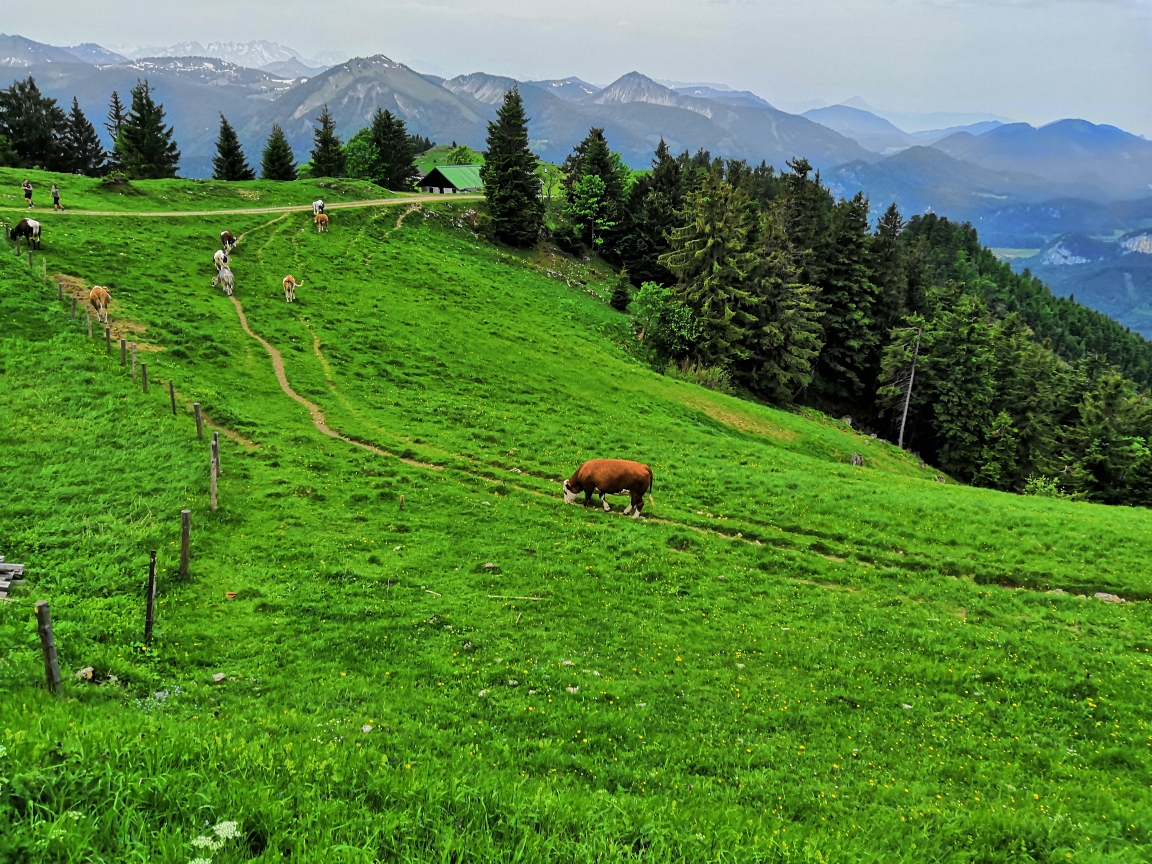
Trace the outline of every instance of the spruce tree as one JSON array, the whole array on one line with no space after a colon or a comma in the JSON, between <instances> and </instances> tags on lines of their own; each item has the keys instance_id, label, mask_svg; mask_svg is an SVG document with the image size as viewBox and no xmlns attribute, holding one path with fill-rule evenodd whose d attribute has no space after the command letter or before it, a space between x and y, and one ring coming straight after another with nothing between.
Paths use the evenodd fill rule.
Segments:
<instances>
[{"instance_id":1,"label":"spruce tree","mask_svg":"<svg viewBox=\"0 0 1152 864\"><path fill-rule=\"evenodd\" d=\"M29 76L25 81L16 81L8 88L0 91L0 134L6 138L11 148L18 155L21 167L37 167L49 170L66 170L61 140L66 130L67 118L54 99L46 97L41 93L33 77Z\"/></svg>"},{"instance_id":2,"label":"spruce tree","mask_svg":"<svg viewBox=\"0 0 1152 864\"><path fill-rule=\"evenodd\" d=\"M379 185L394 191L410 191L417 176L417 170L414 164L415 153L404 122L401 118L395 116L390 112L377 108L373 116L371 126L372 134L380 159L380 176L375 180Z\"/></svg>"},{"instance_id":3,"label":"spruce tree","mask_svg":"<svg viewBox=\"0 0 1152 864\"><path fill-rule=\"evenodd\" d=\"M176 177L180 154L173 136L173 128L164 126L165 111L162 104L155 104L148 80L139 81L131 92L131 107L122 124L116 146L127 173L134 179L162 179Z\"/></svg>"},{"instance_id":4,"label":"spruce tree","mask_svg":"<svg viewBox=\"0 0 1152 864\"><path fill-rule=\"evenodd\" d=\"M841 398L855 398L864 394L866 386L871 384L869 371L878 339L873 327L873 316L877 290L870 280L867 251L868 223L868 202L860 192L854 198L842 201L834 207L820 286L819 307L823 314L824 344L817 366L818 384L822 393Z\"/></svg>"},{"instance_id":5,"label":"spruce tree","mask_svg":"<svg viewBox=\"0 0 1152 864\"><path fill-rule=\"evenodd\" d=\"M262 179L280 181L295 181L298 176L292 148L279 124L274 124L262 154L261 173Z\"/></svg>"},{"instance_id":6,"label":"spruce tree","mask_svg":"<svg viewBox=\"0 0 1152 864\"><path fill-rule=\"evenodd\" d=\"M105 161L105 155L103 147L96 130L83 113L75 97L66 123L62 144L64 152L64 161L69 171L91 177L101 175Z\"/></svg>"},{"instance_id":7,"label":"spruce tree","mask_svg":"<svg viewBox=\"0 0 1152 864\"><path fill-rule=\"evenodd\" d=\"M235 131L221 112L220 117L220 126L215 155L212 160L214 180L229 181L239 181L254 180L256 175L247 162Z\"/></svg>"},{"instance_id":8,"label":"spruce tree","mask_svg":"<svg viewBox=\"0 0 1152 864\"><path fill-rule=\"evenodd\" d=\"M677 295L692 311L699 335L694 351L696 360L708 366L724 366L744 360L750 356L749 343L758 319L757 300L750 289L757 258L750 246L750 236L754 228L752 205L744 192L728 183L715 171L706 176L699 190L688 197L685 208L688 223L672 233L672 250L660 260L677 278Z\"/></svg>"},{"instance_id":9,"label":"spruce tree","mask_svg":"<svg viewBox=\"0 0 1152 864\"><path fill-rule=\"evenodd\" d=\"M328 177L337 178L344 175L346 166L342 143L335 131L336 125L326 103L317 119L319 126L314 129L314 144L311 154L312 168L311 177Z\"/></svg>"},{"instance_id":10,"label":"spruce tree","mask_svg":"<svg viewBox=\"0 0 1152 864\"><path fill-rule=\"evenodd\" d=\"M878 221L875 233L870 237L868 249L868 265L872 280L878 291L875 317L878 334L884 337L908 311L908 281L900 239L903 223L898 207L894 202Z\"/></svg>"},{"instance_id":11,"label":"spruce tree","mask_svg":"<svg viewBox=\"0 0 1152 864\"><path fill-rule=\"evenodd\" d=\"M106 158L107 167L109 171L123 171L123 164L117 149L117 143L121 129L126 118L127 112L119 96L117 91L113 91L110 101L109 111L104 126L112 143L112 147L107 151Z\"/></svg>"},{"instance_id":12,"label":"spruce tree","mask_svg":"<svg viewBox=\"0 0 1152 864\"><path fill-rule=\"evenodd\" d=\"M680 163L673 156L662 138L655 152L651 174L641 176L632 186L622 213L616 250L636 285L651 281L671 286L676 278L659 262L660 256L669 251L669 236L672 230L679 225L679 211L683 205L682 171Z\"/></svg>"},{"instance_id":13,"label":"spruce tree","mask_svg":"<svg viewBox=\"0 0 1152 864\"><path fill-rule=\"evenodd\" d=\"M528 128L522 99L517 88L506 92L496 120L488 124L486 163L480 169L490 216L496 237L503 242L520 247L530 247L536 245L543 217L543 203L540 196L540 184L536 175L537 159L529 148Z\"/></svg>"},{"instance_id":14,"label":"spruce tree","mask_svg":"<svg viewBox=\"0 0 1152 864\"><path fill-rule=\"evenodd\" d=\"M622 312L626 312L632 299L631 294L631 280L629 275L627 269L622 269L618 275L611 298L609 302L612 308Z\"/></svg>"}]
</instances>

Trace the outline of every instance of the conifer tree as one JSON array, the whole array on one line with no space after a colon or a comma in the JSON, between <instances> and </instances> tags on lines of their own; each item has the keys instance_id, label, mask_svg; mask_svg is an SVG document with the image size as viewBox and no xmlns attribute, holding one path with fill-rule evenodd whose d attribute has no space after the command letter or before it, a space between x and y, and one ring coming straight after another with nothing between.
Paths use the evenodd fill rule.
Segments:
<instances>
[{"instance_id":1,"label":"conifer tree","mask_svg":"<svg viewBox=\"0 0 1152 864\"><path fill-rule=\"evenodd\" d=\"M107 167L111 171L123 171L123 165L117 150L117 143L121 129L128 113L119 96L117 91L113 91L110 101L109 111L104 126L112 143L111 148L107 151L106 158Z\"/></svg>"},{"instance_id":2,"label":"conifer tree","mask_svg":"<svg viewBox=\"0 0 1152 864\"><path fill-rule=\"evenodd\" d=\"M293 150L279 124L274 124L262 154L261 171L262 179L280 181L295 181L298 176Z\"/></svg>"},{"instance_id":3,"label":"conifer tree","mask_svg":"<svg viewBox=\"0 0 1152 864\"><path fill-rule=\"evenodd\" d=\"M875 314L877 334L882 338L886 338L887 333L908 312L908 279L900 239L903 223L897 204L893 203L878 221L875 233L870 237L868 249L868 266L872 280L878 292Z\"/></svg>"},{"instance_id":4,"label":"conifer tree","mask_svg":"<svg viewBox=\"0 0 1152 864\"><path fill-rule=\"evenodd\" d=\"M611 298L609 302L612 308L622 312L627 311L629 305L631 301L631 280L629 275L627 269L622 269L618 275Z\"/></svg>"},{"instance_id":5,"label":"conifer tree","mask_svg":"<svg viewBox=\"0 0 1152 864\"><path fill-rule=\"evenodd\" d=\"M860 192L854 198L842 201L834 207L823 269L819 303L822 314L823 346L817 366L818 382L822 392L840 398L854 398L862 395L869 380L869 368L878 339L873 327L873 313L876 300L876 290L870 279L867 257L868 222L868 202Z\"/></svg>"},{"instance_id":6,"label":"conifer tree","mask_svg":"<svg viewBox=\"0 0 1152 864\"><path fill-rule=\"evenodd\" d=\"M216 145L216 153L213 157L213 179L224 181L239 181L254 180L256 175L247 162L235 131L221 112L219 133Z\"/></svg>"},{"instance_id":7,"label":"conifer tree","mask_svg":"<svg viewBox=\"0 0 1152 864\"><path fill-rule=\"evenodd\" d=\"M417 175L417 170L414 163L415 153L403 119L395 116L390 112L377 108L372 118L371 131L372 137L379 155L380 176L374 180L380 185L394 191L409 191Z\"/></svg>"},{"instance_id":8,"label":"conifer tree","mask_svg":"<svg viewBox=\"0 0 1152 864\"><path fill-rule=\"evenodd\" d=\"M67 125L66 115L53 99L42 95L33 77L29 76L25 81L16 81L8 88L0 91L0 132L18 156L21 167L38 167L48 170L64 168L61 141Z\"/></svg>"},{"instance_id":9,"label":"conifer tree","mask_svg":"<svg viewBox=\"0 0 1152 864\"><path fill-rule=\"evenodd\" d=\"M314 144L311 154L311 177L340 177L344 175L346 166L342 143L335 131L336 125L326 103L316 121L320 124L314 131Z\"/></svg>"},{"instance_id":10,"label":"conifer tree","mask_svg":"<svg viewBox=\"0 0 1152 864\"><path fill-rule=\"evenodd\" d=\"M679 223L679 211L683 203L682 176L681 165L672 155L662 138L655 152L651 174L642 176L633 184L623 211L616 251L636 284L651 281L666 285L674 284L675 278L658 260L670 249L669 234Z\"/></svg>"},{"instance_id":11,"label":"conifer tree","mask_svg":"<svg viewBox=\"0 0 1152 864\"><path fill-rule=\"evenodd\" d=\"M173 128L164 126L165 113L163 105L155 103L149 83L145 80L138 82L131 92L131 107L124 119L117 140L116 147L127 172L131 177L141 179L157 179L172 178L176 176L180 154L173 136Z\"/></svg>"},{"instance_id":12,"label":"conifer tree","mask_svg":"<svg viewBox=\"0 0 1152 864\"><path fill-rule=\"evenodd\" d=\"M80 108L78 101L74 96L72 107L66 122L62 143L64 154L64 163L70 172L77 172L90 177L98 176L102 171L105 161L105 153L97 132Z\"/></svg>"},{"instance_id":13,"label":"conifer tree","mask_svg":"<svg viewBox=\"0 0 1152 864\"><path fill-rule=\"evenodd\" d=\"M715 170L705 177L699 189L686 199L687 224L672 233L671 251L660 260L677 278L677 295L693 312L699 337L694 349L697 361L710 366L722 366L750 358L749 342L757 320L756 299L750 289L751 277L756 266L756 257L750 246L750 235L753 229L752 208L746 194L726 182Z\"/></svg>"},{"instance_id":14,"label":"conifer tree","mask_svg":"<svg viewBox=\"0 0 1152 864\"><path fill-rule=\"evenodd\" d=\"M490 216L496 237L509 245L527 248L536 245L543 217L543 203L540 196L540 184L536 175L537 159L529 148L528 127L522 98L516 87L506 92L496 120L488 124L486 163L480 169Z\"/></svg>"}]
</instances>

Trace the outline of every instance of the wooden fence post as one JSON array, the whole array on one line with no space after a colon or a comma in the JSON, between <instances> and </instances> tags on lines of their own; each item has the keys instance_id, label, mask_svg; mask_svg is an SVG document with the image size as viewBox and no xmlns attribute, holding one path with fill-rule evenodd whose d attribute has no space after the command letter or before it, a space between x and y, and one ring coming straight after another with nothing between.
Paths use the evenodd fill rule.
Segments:
<instances>
[{"instance_id":1,"label":"wooden fence post","mask_svg":"<svg viewBox=\"0 0 1152 864\"><path fill-rule=\"evenodd\" d=\"M63 300L63 283L58 281L58 300Z\"/></svg>"},{"instance_id":2,"label":"wooden fence post","mask_svg":"<svg viewBox=\"0 0 1152 864\"><path fill-rule=\"evenodd\" d=\"M201 413L201 404L198 402L193 403L198 440L203 440L202 416Z\"/></svg>"},{"instance_id":3,"label":"wooden fence post","mask_svg":"<svg viewBox=\"0 0 1152 864\"><path fill-rule=\"evenodd\" d=\"M34 265L33 260L33 252L30 247L28 250L28 261L30 269L33 269Z\"/></svg>"},{"instance_id":4,"label":"wooden fence post","mask_svg":"<svg viewBox=\"0 0 1152 864\"><path fill-rule=\"evenodd\" d=\"M181 510L181 536L179 573L182 578L187 578L189 574L190 540L191 526L191 510Z\"/></svg>"},{"instance_id":5,"label":"wooden fence post","mask_svg":"<svg viewBox=\"0 0 1152 864\"><path fill-rule=\"evenodd\" d=\"M219 441L219 431L213 431L213 444L214 460L216 468L216 473L218 477L223 477L220 460Z\"/></svg>"},{"instance_id":6,"label":"wooden fence post","mask_svg":"<svg viewBox=\"0 0 1152 864\"><path fill-rule=\"evenodd\" d=\"M215 433L210 448L210 505L211 511L216 512L218 505L218 433Z\"/></svg>"},{"instance_id":7,"label":"wooden fence post","mask_svg":"<svg viewBox=\"0 0 1152 864\"><path fill-rule=\"evenodd\" d=\"M136 343L132 343L131 348L132 370L132 377L135 381L137 377L137 348Z\"/></svg>"},{"instance_id":8,"label":"wooden fence post","mask_svg":"<svg viewBox=\"0 0 1152 864\"><path fill-rule=\"evenodd\" d=\"M147 367L147 363L141 363L141 377L143 392L147 393L148 389Z\"/></svg>"},{"instance_id":9,"label":"wooden fence post","mask_svg":"<svg viewBox=\"0 0 1152 864\"><path fill-rule=\"evenodd\" d=\"M87 335L89 339L92 338L92 324L90 316L86 316L87 326Z\"/></svg>"},{"instance_id":10,"label":"wooden fence post","mask_svg":"<svg viewBox=\"0 0 1152 864\"><path fill-rule=\"evenodd\" d=\"M121 367L126 366L127 362L127 342L124 338L120 340L121 354Z\"/></svg>"},{"instance_id":11,"label":"wooden fence post","mask_svg":"<svg viewBox=\"0 0 1152 864\"><path fill-rule=\"evenodd\" d=\"M156 551L150 551L149 572L146 601L146 615L144 635L144 643L151 642L154 622L154 614L156 590Z\"/></svg>"},{"instance_id":12,"label":"wooden fence post","mask_svg":"<svg viewBox=\"0 0 1152 864\"><path fill-rule=\"evenodd\" d=\"M42 281L47 281L46 266L46 259L42 257L41 259L42 267Z\"/></svg>"},{"instance_id":13,"label":"wooden fence post","mask_svg":"<svg viewBox=\"0 0 1152 864\"><path fill-rule=\"evenodd\" d=\"M76 315L77 304L77 300L75 296L72 296L71 301L71 305L70 318L75 319Z\"/></svg>"},{"instance_id":14,"label":"wooden fence post","mask_svg":"<svg viewBox=\"0 0 1152 864\"><path fill-rule=\"evenodd\" d=\"M40 601L35 604L35 610L45 666L45 672L49 690L54 694L59 694L61 687L61 682L57 653L48 601Z\"/></svg>"},{"instance_id":15,"label":"wooden fence post","mask_svg":"<svg viewBox=\"0 0 1152 864\"><path fill-rule=\"evenodd\" d=\"M174 416L177 416L177 407L176 398L174 390L174 382L170 379L169 387L172 411Z\"/></svg>"},{"instance_id":16,"label":"wooden fence post","mask_svg":"<svg viewBox=\"0 0 1152 864\"><path fill-rule=\"evenodd\" d=\"M105 327L106 347L106 354L111 354L111 331L110 327Z\"/></svg>"}]
</instances>

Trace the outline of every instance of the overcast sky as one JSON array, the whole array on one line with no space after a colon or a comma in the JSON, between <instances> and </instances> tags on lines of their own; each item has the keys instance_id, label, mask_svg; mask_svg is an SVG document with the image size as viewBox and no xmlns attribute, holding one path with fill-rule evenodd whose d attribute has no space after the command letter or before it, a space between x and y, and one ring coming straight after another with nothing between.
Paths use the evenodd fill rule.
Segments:
<instances>
[{"instance_id":1,"label":"overcast sky","mask_svg":"<svg viewBox=\"0 0 1152 864\"><path fill-rule=\"evenodd\" d=\"M419 70L444 75L483 71L526 79L577 76L602 85L634 69L656 78L692 82L718 82L753 91L788 111L860 97L877 108L905 112L984 112L1040 124L1068 116L1113 124L1152 138L1152 0L660 0L327 0L226 0L116 0L53 0L48 4L11 2L2 25L7 32L58 45L92 41L108 46L267 39L288 45L306 56L332 51L354 56L382 53Z\"/></svg>"}]
</instances>

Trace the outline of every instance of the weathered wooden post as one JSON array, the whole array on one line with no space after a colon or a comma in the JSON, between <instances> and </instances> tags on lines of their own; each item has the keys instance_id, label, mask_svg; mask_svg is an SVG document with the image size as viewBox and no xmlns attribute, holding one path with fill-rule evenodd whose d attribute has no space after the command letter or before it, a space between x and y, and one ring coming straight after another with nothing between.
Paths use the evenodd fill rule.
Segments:
<instances>
[{"instance_id":1,"label":"weathered wooden post","mask_svg":"<svg viewBox=\"0 0 1152 864\"><path fill-rule=\"evenodd\" d=\"M63 300L63 283L58 281L58 300Z\"/></svg>"},{"instance_id":2,"label":"weathered wooden post","mask_svg":"<svg viewBox=\"0 0 1152 864\"><path fill-rule=\"evenodd\" d=\"M136 343L132 343L131 348L132 370L132 376L133 380L136 380L137 374L137 348Z\"/></svg>"},{"instance_id":3,"label":"weathered wooden post","mask_svg":"<svg viewBox=\"0 0 1152 864\"><path fill-rule=\"evenodd\" d=\"M46 259L42 257L41 259L42 269L42 281L47 281L46 266Z\"/></svg>"},{"instance_id":4,"label":"weathered wooden post","mask_svg":"<svg viewBox=\"0 0 1152 864\"><path fill-rule=\"evenodd\" d=\"M30 247L28 250L28 261L30 269L34 269L33 256L33 252Z\"/></svg>"},{"instance_id":5,"label":"weathered wooden post","mask_svg":"<svg viewBox=\"0 0 1152 864\"><path fill-rule=\"evenodd\" d=\"M201 409L201 404L197 402L193 404L198 440L203 440L203 433Z\"/></svg>"},{"instance_id":6,"label":"weathered wooden post","mask_svg":"<svg viewBox=\"0 0 1152 864\"><path fill-rule=\"evenodd\" d=\"M35 604L35 610L45 666L45 672L49 690L54 694L59 694L61 687L61 682L57 653L48 601L40 601Z\"/></svg>"},{"instance_id":7,"label":"weathered wooden post","mask_svg":"<svg viewBox=\"0 0 1152 864\"><path fill-rule=\"evenodd\" d=\"M92 338L92 324L90 316L86 316L87 324L87 335L89 339Z\"/></svg>"},{"instance_id":8,"label":"weathered wooden post","mask_svg":"<svg viewBox=\"0 0 1152 864\"><path fill-rule=\"evenodd\" d=\"M170 393L171 405L172 411L174 416L177 416L177 407L176 398L174 390L174 382L170 379L169 387Z\"/></svg>"},{"instance_id":9,"label":"weathered wooden post","mask_svg":"<svg viewBox=\"0 0 1152 864\"><path fill-rule=\"evenodd\" d=\"M181 533L180 556L179 573L182 578L187 578L189 574L190 540L191 526L191 511L186 509L181 511Z\"/></svg>"},{"instance_id":10,"label":"weathered wooden post","mask_svg":"<svg viewBox=\"0 0 1152 864\"><path fill-rule=\"evenodd\" d=\"M151 642L154 622L154 614L156 590L156 551L150 551L149 572L146 601L146 615L144 635L144 643Z\"/></svg>"},{"instance_id":11,"label":"weathered wooden post","mask_svg":"<svg viewBox=\"0 0 1152 864\"><path fill-rule=\"evenodd\" d=\"M121 354L121 366L123 367L127 365L127 342L124 338L120 340Z\"/></svg>"},{"instance_id":12,"label":"weathered wooden post","mask_svg":"<svg viewBox=\"0 0 1152 864\"><path fill-rule=\"evenodd\" d=\"M111 354L111 328L107 325L105 329L106 345L106 354Z\"/></svg>"},{"instance_id":13,"label":"weathered wooden post","mask_svg":"<svg viewBox=\"0 0 1152 864\"><path fill-rule=\"evenodd\" d=\"M215 431L213 434L213 445L214 461L216 469L216 475L221 478L222 472L220 460L219 441L219 432Z\"/></svg>"},{"instance_id":14,"label":"weathered wooden post","mask_svg":"<svg viewBox=\"0 0 1152 864\"><path fill-rule=\"evenodd\" d=\"M212 512L217 511L218 501L218 433L215 433L210 448L210 507Z\"/></svg>"},{"instance_id":15,"label":"weathered wooden post","mask_svg":"<svg viewBox=\"0 0 1152 864\"><path fill-rule=\"evenodd\" d=\"M71 305L70 318L75 319L76 315L77 305L77 300L75 296L72 296L71 301Z\"/></svg>"},{"instance_id":16,"label":"weathered wooden post","mask_svg":"<svg viewBox=\"0 0 1152 864\"><path fill-rule=\"evenodd\" d=\"M143 392L147 393L148 389L147 367L147 363L141 363L141 376L142 386Z\"/></svg>"}]
</instances>

